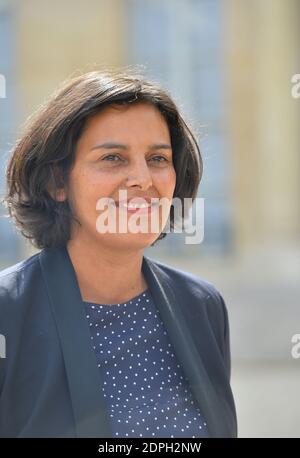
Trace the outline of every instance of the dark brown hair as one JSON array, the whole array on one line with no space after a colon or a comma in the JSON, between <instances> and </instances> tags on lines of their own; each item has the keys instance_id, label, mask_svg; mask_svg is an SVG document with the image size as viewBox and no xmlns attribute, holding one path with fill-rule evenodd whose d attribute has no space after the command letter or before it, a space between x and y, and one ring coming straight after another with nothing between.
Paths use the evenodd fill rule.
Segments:
<instances>
[{"instance_id":1,"label":"dark brown hair","mask_svg":"<svg viewBox=\"0 0 300 458\"><path fill-rule=\"evenodd\" d=\"M38 248L64 246L70 238L72 214L68 201L60 202L51 197L56 195L57 190L68 183L68 175L75 158L75 148L88 118L96 114L109 105L116 104L126 105L131 103L146 102L153 104L162 114L169 128L173 155L173 161L176 174L176 185L173 197L186 198L195 198L202 174L203 166L200 151L194 136L180 114L176 105L169 94L158 85L133 72L111 70L89 72L68 81L50 97L49 101L40 107L34 115L29 118L22 136L14 147L6 171L7 193L3 201L8 210L8 215L14 219L17 229ZM172 205L170 212L170 229L174 228L174 210ZM156 241L165 237L166 233L162 232Z\"/></svg>"}]
</instances>

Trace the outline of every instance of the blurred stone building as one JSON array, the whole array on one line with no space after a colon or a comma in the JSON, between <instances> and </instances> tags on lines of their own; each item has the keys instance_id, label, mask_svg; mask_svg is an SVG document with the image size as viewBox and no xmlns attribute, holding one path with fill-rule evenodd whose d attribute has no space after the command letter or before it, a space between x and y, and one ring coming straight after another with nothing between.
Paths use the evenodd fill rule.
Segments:
<instances>
[{"instance_id":1,"label":"blurred stone building","mask_svg":"<svg viewBox=\"0 0 300 458\"><path fill-rule=\"evenodd\" d=\"M226 2L202 0L198 1L116 0L63 1L31 0L24 1L0 0L0 73L6 76L8 97L1 99L1 171L7 156L8 145L18 136L23 120L67 77L101 67L140 65L146 75L157 80L171 92L197 133L204 158L204 176L198 194L206 199L205 241L195 249L200 253L244 253L276 248L292 251L299 243L300 216L299 195L300 191L299 142L299 101L291 97L291 76L300 71L299 44L299 2L295 0L251 1L230 0ZM175 242L181 255L187 250L170 235L172 249ZM7 224L1 224L1 236L7 241ZM2 250L13 248L6 243Z\"/></svg>"},{"instance_id":2,"label":"blurred stone building","mask_svg":"<svg viewBox=\"0 0 300 458\"><path fill-rule=\"evenodd\" d=\"M250 365L266 361L292 365L295 375L295 364L290 355L290 337L300 330L300 203L300 100L291 96L291 77L300 72L300 2L296 0L164 0L19 0L0 0L0 74L4 75L6 83L6 97L0 99L0 189L4 193L4 170L13 141L17 138L24 120L66 78L94 69L139 66L146 76L157 81L172 94L197 136L204 159L204 173L198 196L205 198L205 234L203 244L186 246L183 235L171 234L156 248L149 249L148 254L195 273L215 283L225 297L231 320L231 337L233 361ZM0 264L5 267L35 251L18 236L9 221L0 217ZM292 423L299 422L299 401L292 414L285 413L291 424L278 426L279 431L300 433ZM260 396L265 397L268 390L273 394L269 379L265 378L266 387ZM255 433L255 426L246 420L244 431ZM241 370L234 380L242 380L250 374ZM240 412L251 408L241 401ZM277 433L272 423L268 432Z\"/></svg>"}]
</instances>

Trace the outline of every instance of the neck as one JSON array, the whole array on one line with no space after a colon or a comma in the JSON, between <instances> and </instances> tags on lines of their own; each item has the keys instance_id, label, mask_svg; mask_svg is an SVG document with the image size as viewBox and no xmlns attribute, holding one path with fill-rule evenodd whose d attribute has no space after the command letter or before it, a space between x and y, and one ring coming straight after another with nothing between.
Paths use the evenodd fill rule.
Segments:
<instances>
[{"instance_id":1,"label":"neck","mask_svg":"<svg viewBox=\"0 0 300 458\"><path fill-rule=\"evenodd\" d=\"M87 302L100 303L108 305L125 302L133 297L138 295L147 289L147 284L142 273L143 250L128 252L108 249L99 245L95 247L90 244L85 244L75 239L69 241L67 245L67 250L74 268L81 293L82 300Z\"/></svg>"}]
</instances>

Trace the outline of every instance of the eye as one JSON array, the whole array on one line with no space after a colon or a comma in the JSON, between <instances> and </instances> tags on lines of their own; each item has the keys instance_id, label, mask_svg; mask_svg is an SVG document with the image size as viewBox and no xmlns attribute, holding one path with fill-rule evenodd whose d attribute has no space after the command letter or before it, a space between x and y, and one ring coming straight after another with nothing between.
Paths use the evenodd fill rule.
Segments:
<instances>
[{"instance_id":1,"label":"eye","mask_svg":"<svg viewBox=\"0 0 300 458\"><path fill-rule=\"evenodd\" d=\"M159 156L155 156L150 159L154 159L156 163L157 162L167 162L167 159L163 156L157 155Z\"/></svg>"},{"instance_id":2,"label":"eye","mask_svg":"<svg viewBox=\"0 0 300 458\"><path fill-rule=\"evenodd\" d=\"M111 162L115 162L117 161L113 160L108 159L111 158L116 159L114 158L120 159L119 156L118 156L115 154L111 154L109 155L104 157L102 160L107 160Z\"/></svg>"}]
</instances>

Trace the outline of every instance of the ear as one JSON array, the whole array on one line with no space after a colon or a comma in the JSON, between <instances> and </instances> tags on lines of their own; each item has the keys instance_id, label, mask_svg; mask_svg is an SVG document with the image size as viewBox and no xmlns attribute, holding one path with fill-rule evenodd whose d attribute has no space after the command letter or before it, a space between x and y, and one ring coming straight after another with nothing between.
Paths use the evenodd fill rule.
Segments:
<instances>
[{"instance_id":1,"label":"ear","mask_svg":"<svg viewBox=\"0 0 300 458\"><path fill-rule=\"evenodd\" d=\"M60 202L62 202L66 200L66 196L65 189L63 188L61 188L57 190L54 199Z\"/></svg>"},{"instance_id":2,"label":"ear","mask_svg":"<svg viewBox=\"0 0 300 458\"><path fill-rule=\"evenodd\" d=\"M51 197L55 200L61 202L65 201L67 198L63 180L63 175L62 171L58 166L54 165L50 170L50 177L47 189Z\"/></svg>"}]
</instances>

